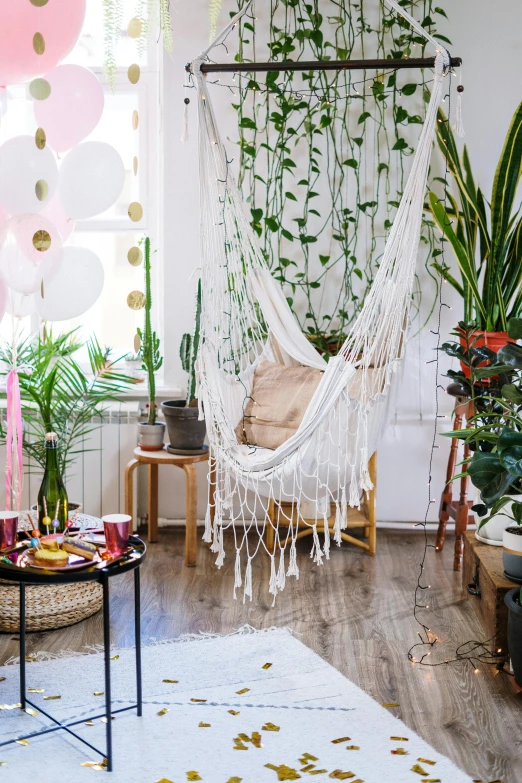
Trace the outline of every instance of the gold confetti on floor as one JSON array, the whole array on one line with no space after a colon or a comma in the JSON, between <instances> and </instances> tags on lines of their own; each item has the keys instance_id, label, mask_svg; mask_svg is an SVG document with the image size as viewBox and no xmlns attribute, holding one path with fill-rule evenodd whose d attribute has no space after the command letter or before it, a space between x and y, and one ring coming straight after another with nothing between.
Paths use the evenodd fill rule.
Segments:
<instances>
[{"instance_id":1,"label":"gold confetti on floor","mask_svg":"<svg viewBox=\"0 0 522 783\"><path fill-rule=\"evenodd\" d=\"M97 691L92 694L95 696L103 696L104 694L104 692L102 691Z\"/></svg>"},{"instance_id":2,"label":"gold confetti on floor","mask_svg":"<svg viewBox=\"0 0 522 783\"><path fill-rule=\"evenodd\" d=\"M226 782L229 783L242 783L242 778L235 776L236 777L232 777Z\"/></svg>"},{"instance_id":3,"label":"gold confetti on floor","mask_svg":"<svg viewBox=\"0 0 522 783\"><path fill-rule=\"evenodd\" d=\"M22 707L21 703L15 703L10 705L8 704L0 704L0 710L9 710L18 709Z\"/></svg>"},{"instance_id":4,"label":"gold confetti on floor","mask_svg":"<svg viewBox=\"0 0 522 783\"><path fill-rule=\"evenodd\" d=\"M175 679L163 679L162 682L164 683L173 684L177 684L179 681Z\"/></svg>"},{"instance_id":5,"label":"gold confetti on floor","mask_svg":"<svg viewBox=\"0 0 522 783\"><path fill-rule=\"evenodd\" d=\"M303 753L301 757L299 758L299 762L304 765L305 765L311 761L318 761L319 759L313 755L308 753Z\"/></svg>"},{"instance_id":6,"label":"gold confetti on floor","mask_svg":"<svg viewBox=\"0 0 522 783\"><path fill-rule=\"evenodd\" d=\"M30 708L25 708L25 712L31 716L37 716L38 714L39 713L35 710Z\"/></svg>"},{"instance_id":7,"label":"gold confetti on floor","mask_svg":"<svg viewBox=\"0 0 522 783\"><path fill-rule=\"evenodd\" d=\"M348 745L350 746L347 746L346 750L352 750L356 751L360 750L360 746L352 745Z\"/></svg>"},{"instance_id":8,"label":"gold confetti on floor","mask_svg":"<svg viewBox=\"0 0 522 783\"><path fill-rule=\"evenodd\" d=\"M61 695L52 695L47 696L44 696L44 700L57 700L61 699Z\"/></svg>"},{"instance_id":9,"label":"gold confetti on floor","mask_svg":"<svg viewBox=\"0 0 522 783\"><path fill-rule=\"evenodd\" d=\"M165 778L163 778L159 780L155 783L172 783L174 782L170 780Z\"/></svg>"},{"instance_id":10,"label":"gold confetti on floor","mask_svg":"<svg viewBox=\"0 0 522 783\"><path fill-rule=\"evenodd\" d=\"M157 714L159 716L163 716L169 712L169 709L165 707L166 708L162 708Z\"/></svg>"},{"instance_id":11,"label":"gold confetti on floor","mask_svg":"<svg viewBox=\"0 0 522 783\"><path fill-rule=\"evenodd\" d=\"M270 764L265 764L265 768L271 769L277 773L279 781L290 781L294 780L301 779L301 774L300 776L297 770L288 766L284 764L277 766Z\"/></svg>"},{"instance_id":12,"label":"gold confetti on floor","mask_svg":"<svg viewBox=\"0 0 522 783\"><path fill-rule=\"evenodd\" d=\"M270 722L268 722L262 726L262 730L267 731L278 732L280 731L280 727Z\"/></svg>"},{"instance_id":13,"label":"gold confetti on floor","mask_svg":"<svg viewBox=\"0 0 522 783\"><path fill-rule=\"evenodd\" d=\"M303 767L302 767L300 771L303 772L309 772L314 769L315 769L315 765L313 764L309 764Z\"/></svg>"},{"instance_id":14,"label":"gold confetti on floor","mask_svg":"<svg viewBox=\"0 0 522 783\"><path fill-rule=\"evenodd\" d=\"M110 658L111 661L116 660L118 660L120 656L117 654L111 657Z\"/></svg>"},{"instance_id":15,"label":"gold confetti on floor","mask_svg":"<svg viewBox=\"0 0 522 783\"><path fill-rule=\"evenodd\" d=\"M237 691L236 694L238 695L242 695L250 691L250 688L244 688L242 689Z\"/></svg>"},{"instance_id":16,"label":"gold confetti on floor","mask_svg":"<svg viewBox=\"0 0 522 783\"><path fill-rule=\"evenodd\" d=\"M45 689L41 688L28 688L27 691L29 693L44 693L45 691Z\"/></svg>"},{"instance_id":17,"label":"gold confetti on floor","mask_svg":"<svg viewBox=\"0 0 522 783\"><path fill-rule=\"evenodd\" d=\"M350 741L351 738L349 737L341 737L343 738L338 738L331 741L333 745L334 744L338 744Z\"/></svg>"},{"instance_id":18,"label":"gold confetti on floor","mask_svg":"<svg viewBox=\"0 0 522 783\"><path fill-rule=\"evenodd\" d=\"M200 722L199 725L200 728L206 728L211 727L211 724L208 723Z\"/></svg>"},{"instance_id":19,"label":"gold confetti on floor","mask_svg":"<svg viewBox=\"0 0 522 783\"><path fill-rule=\"evenodd\" d=\"M423 763L430 765L434 765L438 762L430 760L429 760L425 758L418 758L417 761Z\"/></svg>"},{"instance_id":20,"label":"gold confetti on floor","mask_svg":"<svg viewBox=\"0 0 522 783\"><path fill-rule=\"evenodd\" d=\"M23 746L27 746L30 744L28 740L26 739L18 739L20 740L15 740L16 743L21 745Z\"/></svg>"},{"instance_id":21,"label":"gold confetti on floor","mask_svg":"<svg viewBox=\"0 0 522 783\"><path fill-rule=\"evenodd\" d=\"M415 764L411 769L411 771L415 772L420 775L425 776L428 774L419 764Z\"/></svg>"},{"instance_id":22,"label":"gold confetti on floor","mask_svg":"<svg viewBox=\"0 0 522 783\"><path fill-rule=\"evenodd\" d=\"M430 779L425 779L421 780L421 783L442 783L441 779L437 778L438 779L432 778L428 778ZM491 782L494 783L502 783L501 781L497 781L495 782Z\"/></svg>"},{"instance_id":23,"label":"gold confetti on floor","mask_svg":"<svg viewBox=\"0 0 522 783\"><path fill-rule=\"evenodd\" d=\"M262 666L262 669L267 670L272 667L273 664L268 662Z\"/></svg>"},{"instance_id":24,"label":"gold confetti on floor","mask_svg":"<svg viewBox=\"0 0 522 783\"><path fill-rule=\"evenodd\" d=\"M398 703L386 703L381 705L383 706L381 707L389 709L390 708L395 708L400 706L400 704Z\"/></svg>"},{"instance_id":25,"label":"gold confetti on floor","mask_svg":"<svg viewBox=\"0 0 522 783\"><path fill-rule=\"evenodd\" d=\"M355 773L348 771L344 772L338 769L329 774L329 778L339 780L347 780L351 779L355 777Z\"/></svg>"},{"instance_id":26,"label":"gold confetti on floor","mask_svg":"<svg viewBox=\"0 0 522 783\"><path fill-rule=\"evenodd\" d=\"M395 755L409 755L409 753L403 748L400 747L392 750L391 749L391 753Z\"/></svg>"},{"instance_id":27,"label":"gold confetti on floor","mask_svg":"<svg viewBox=\"0 0 522 783\"><path fill-rule=\"evenodd\" d=\"M187 781L199 781L203 780L197 771L189 771L185 774L187 774Z\"/></svg>"},{"instance_id":28,"label":"gold confetti on floor","mask_svg":"<svg viewBox=\"0 0 522 783\"><path fill-rule=\"evenodd\" d=\"M310 775L316 775L327 774L329 770L325 769L321 769L319 770L314 770L309 772Z\"/></svg>"},{"instance_id":29,"label":"gold confetti on floor","mask_svg":"<svg viewBox=\"0 0 522 783\"><path fill-rule=\"evenodd\" d=\"M240 712L232 709L228 710L228 713L234 716L236 716L240 714Z\"/></svg>"},{"instance_id":30,"label":"gold confetti on floor","mask_svg":"<svg viewBox=\"0 0 522 783\"><path fill-rule=\"evenodd\" d=\"M206 699L192 698L189 700L194 703L206 703L207 700Z\"/></svg>"},{"instance_id":31,"label":"gold confetti on floor","mask_svg":"<svg viewBox=\"0 0 522 783\"><path fill-rule=\"evenodd\" d=\"M390 740L395 741L404 742L409 741L409 739L405 737L393 736L392 737L391 735Z\"/></svg>"},{"instance_id":32,"label":"gold confetti on floor","mask_svg":"<svg viewBox=\"0 0 522 783\"><path fill-rule=\"evenodd\" d=\"M89 726L94 726L94 721L90 720L86 721L85 721L84 725Z\"/></svg>"}]
</instances>

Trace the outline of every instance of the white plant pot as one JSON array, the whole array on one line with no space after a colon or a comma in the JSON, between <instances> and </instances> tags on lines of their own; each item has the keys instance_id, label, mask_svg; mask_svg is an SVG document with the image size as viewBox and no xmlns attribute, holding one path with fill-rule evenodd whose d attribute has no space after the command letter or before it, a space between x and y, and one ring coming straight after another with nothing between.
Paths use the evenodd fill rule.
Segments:
<instances>
[{"instance_id":1,"label":"white plant pot","mask_svg":"<svg viewBox=\"0 0 522 783\"><path fill-rule=\"evenodd\" d=\"M477 527L476 538L483 543L502 547L504 531L515 524L512 516L510 516L511 512L512 502L509 502L502 508L500 512L493 517L483 526L478 530L481 518L474 514ZM513 495L511 500L518 501L522 501L522 495ZM481 503L480 495L477 491L475 503Z\"/></svg>"},{"instance_id":2,"label":"white plant pot","mask_svg":"<svg viewBox=\"0 0 522 783\"><path fill-rule=\"evenodd\" d=\"M142 368L142 361L129 361L125 360L123 364L122 371L127 375L136 380L136 382L143 382L145 378L145 372Z\"/></svg>"},{"instance_id":3,"label":"white plant pot","mask_svg":"<svg viewBox=\"0 0 522 783\"><path fill-rule=\"evenodd\" d=\"M522 528L515 524L506 529L503 534L503 562L505 573L518 580L522 579Z\"/></svg>"},{"instance_id":4,"label":"white plant pot","mask_svg":"<svg viewBox=\"0 0 522 783\"><path fill-rule=\"evenodd\" d=\"M158 451L164 449L165 423L163 422L156 422L155 424L151 425L144 422L137 423L139 437L138 441L140 448L146 451Z\"/></svg>"}]
</instances>

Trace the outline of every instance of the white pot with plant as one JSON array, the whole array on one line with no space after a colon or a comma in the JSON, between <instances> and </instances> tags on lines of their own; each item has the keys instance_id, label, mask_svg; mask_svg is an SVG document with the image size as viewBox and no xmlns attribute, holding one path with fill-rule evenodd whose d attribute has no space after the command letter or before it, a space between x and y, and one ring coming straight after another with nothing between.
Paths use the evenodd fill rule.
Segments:
<instances>
[{"instance_id":1,"label":"white pot with plant","mask_svg":"<svg viewBox=\"0 0 522 783\"><path fill-rule=\"evenodd\" d=\"M163 361L160 351L160 340L152 329L151 320L152 298L151 289L150 240L147 236L144 241L145 251L144 255L145 277L145 316L143 330L137 329L137 343L141 343L139 350L142 361L142 367L146 373L148 388L148 400L146 421L138 423L139 445L145 451L158 451L164 449L165 422L157 421L156 388L155 373L161 368Z\"/></svg>"}]
</instances>

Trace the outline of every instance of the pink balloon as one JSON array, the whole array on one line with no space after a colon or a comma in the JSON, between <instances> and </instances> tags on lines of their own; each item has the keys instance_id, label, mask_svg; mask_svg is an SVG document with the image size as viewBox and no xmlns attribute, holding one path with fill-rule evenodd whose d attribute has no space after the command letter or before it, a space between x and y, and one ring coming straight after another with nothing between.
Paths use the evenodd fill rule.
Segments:
<instances>
[{"instance_id":1,"label":"pink balloon","mask_svg":"<svg viewBox=\"0 0 522 783\"><path fill-rule=\"evenodd\" d=\"M47 219L57 228L63 243L65 243L75 229L75 221L66 214L58 195L56 195L51 198L46 206L40 214ZM0 215L0 228L2 223Z\"/></svg>"},{"instance_id":2,"label":"pink balloon","mask_svg":"<svg viewBox=\"0 0 522 783\"><path fill-rule=\"evenodd\" d=\"M79 65L60 65L44 75L51 86L51 95L45 101L33 101L35 119L39 127L44 128L49 146L56 152L63 152L70 149L80 143L94 130L101 118L104 105L104 97L103 88L93 72Z\"/></svg>"},{"instance_id":3,"label":"pink balloon","mask_svg":"<svg viewBox=\"0 0 522 783\"><path fill-rule=\"evenodd\" d=\"M47 280L57 273L62 263L62 243L61 238L55 226L39 214L24 214L13 217L6 223L0 239L0 274L4 276L8 286L18 293L27 295L39 290L44 274ZM49 246L37 241L50 242Z\"/></svg>"},{"instance_id":4,"label":"pink balloon","mask_svg":"<svg viewBox=\"0 0 522 783\"><path fill-rule=\"evenodd\" d=\"M86 6L86 0L49 0L42 5L42 0L33 4L33 0L0 0L0 86L7 86L23 82L45 73L55 67L72 49L77 40L83 26ZM38 55L36 49L41 50L40 42L43 38L44 52ZM42 36L35 39L36 33Z\"/></svg>"}]
</instances>

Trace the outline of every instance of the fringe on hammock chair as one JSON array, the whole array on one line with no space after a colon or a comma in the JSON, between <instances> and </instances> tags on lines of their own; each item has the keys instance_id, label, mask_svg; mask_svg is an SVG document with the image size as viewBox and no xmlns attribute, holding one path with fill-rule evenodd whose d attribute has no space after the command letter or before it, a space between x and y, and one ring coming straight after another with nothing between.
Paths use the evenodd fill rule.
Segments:
<instances>
[{"instance_id":1,"label":"fringe on hammock chair","mask_svg":"<svg viewBox=\"0 0 522 783\"><path fill-rule=\"evenodd\" d=\"M330 539L327 522L322 547L317 532L317 522L327 521L330 504L335 506L334 541L340 546L342 530L346 527L348 506L359 507L363 492L372 488L367 464L385 428L400 374L421 228L421 221L436 120L444 79L450 68L449 53L393 0L385 3L408 21L416 31L434 45L436 52L433 89L409 177L372 287L339 355L326 363L303 334L281 290L272 277L243 210L242 197L233 176L219 130L201 64L207 60L209 52L226 38L250 3L191 65L198 92L202 281L201 341L198 362L200 416L205 415L211 453L211 470L215 483L215 506L207 511L204 538L217 555L216 566L221 567L225 559L224 530L233 531L235 551L235 589L243 587L243 596L252 598L252 560L263 547L271 559L270 592L275 595L284 588L286 576L298 577L295 537L305 525L313 528L311 557L319 564L329 557ZM263 359L287 365L303 365L324 371L319 384L296 433L274 451L239 444L235 432L251 393L255 370ZM276 526L274 551L267 550L265 536L271 502L292 501L296 513ZM301 505L315 503L315 519L303 519Z\"/></svg>"}]
</instances>

